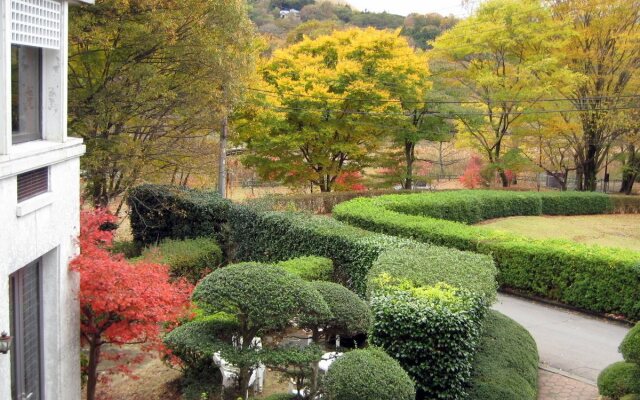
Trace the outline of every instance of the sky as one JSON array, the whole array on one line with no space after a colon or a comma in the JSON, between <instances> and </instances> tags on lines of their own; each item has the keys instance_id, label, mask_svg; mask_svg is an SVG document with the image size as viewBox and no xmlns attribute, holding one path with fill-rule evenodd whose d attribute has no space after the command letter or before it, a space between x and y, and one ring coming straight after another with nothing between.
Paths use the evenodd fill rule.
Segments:
<instances>
[{"instance_id":1,"label":"sky","mask_svg":"<svg viewBox=\"0 0 640 400\"><path fill-rule=\"evenodd\" d=\"M379 12L386 11L395 14L406 15L415 12L423 14L431 12L436 12L445 15L453 14L460 17L466 16L470 13L461 6L461 0L346 0L355 8L364 11L365 9L370 11Z\"/></svg>"}]
</instances>

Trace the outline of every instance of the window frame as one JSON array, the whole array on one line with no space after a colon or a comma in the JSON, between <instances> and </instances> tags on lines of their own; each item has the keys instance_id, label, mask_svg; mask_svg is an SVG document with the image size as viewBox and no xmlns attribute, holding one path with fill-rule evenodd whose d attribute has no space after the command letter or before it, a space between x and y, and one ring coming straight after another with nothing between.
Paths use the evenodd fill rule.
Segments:
<instances>
[{"instance_id":1,"label":"window frame","mask_svg":"<svg viewBox=\"0 0 640 400\"><path fill-rule=\"evenodd\" d=\"M25 334L23 323L24 321L24 306L23 302L24 282L24 276L29 268L36 268L35 274L37 281L37 325L37 352L38 350L37 361L38 365L37 388L39 396L32 400L42 400L45 398L44 393L44 337L43 288L42 259L39 258L9 275L10 313L11 334L14 338L14 342L11 350L11 400L23 400L25 387L24 348L23 342Z\"/></svg>"},{"instance_id":2,"label":"window frame","mask_svg":"<svg viewBox=\"0 0 640 400\"><path fill-rule=\"evenodd\" d=\"M43 138L44 123L43 118L44 117L43 106L44 61L43 48L11 43L11 62L13 62L13 50L16 49L25 48L34 49L37 53L37 61L36 59L38 81L36 86L37 94L37 102L35 115L37 116L37 130L34 132L28 132L14 131L12 125L11 136L12 145L15 145L32 141L42 140ZM10 108L11 106L12 122L14 117L13 113L14 105L13 90L14 80L12 68L11 69L10 87L11 93L11 99ZM18 61L18 71L20 67L19 60Z\"/></svg>"}]
</instances>

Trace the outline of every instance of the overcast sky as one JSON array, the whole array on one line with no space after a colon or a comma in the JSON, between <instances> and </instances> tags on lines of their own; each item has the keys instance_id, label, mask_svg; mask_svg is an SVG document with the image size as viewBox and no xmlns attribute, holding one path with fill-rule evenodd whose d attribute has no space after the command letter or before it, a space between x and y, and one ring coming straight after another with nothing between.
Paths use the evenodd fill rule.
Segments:
<instances>
[{"instance_id":1,"label":"overcast sky","mask_svg":"<svg viewBox=\"0 0 640 400\"><path fill-rule=\"evenodd\" d=\"M463 17L468 15L468 11L461 6L461 0L347 0L347 2L357 9L364 11L365 9L371 11L379 12L386 11L395 14L406 15L413 12L422 13L436 12L444 15L453 14L457 16Z\"/></svg>"}]
</instances>

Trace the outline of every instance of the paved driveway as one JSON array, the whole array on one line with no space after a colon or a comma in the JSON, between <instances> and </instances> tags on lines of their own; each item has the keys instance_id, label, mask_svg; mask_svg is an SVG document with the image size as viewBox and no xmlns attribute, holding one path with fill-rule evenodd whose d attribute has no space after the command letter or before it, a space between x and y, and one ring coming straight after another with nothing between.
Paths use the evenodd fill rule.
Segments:
<instances>
[{"instance_id":1,"label":"paved driveway","mask_svg":"<svg viewBox=\"0 0 640 400\"><path fill-rule=\"evenodd\" d=\"M498 301L493 308L515 320L525 327L533 336L537 344L542 364L561 370L591 382L595 382L600 371L613 362L623 360L617 349L629 329L627 325L610 321L507 295L499 294Z\"/></svg>"}]
</instances>

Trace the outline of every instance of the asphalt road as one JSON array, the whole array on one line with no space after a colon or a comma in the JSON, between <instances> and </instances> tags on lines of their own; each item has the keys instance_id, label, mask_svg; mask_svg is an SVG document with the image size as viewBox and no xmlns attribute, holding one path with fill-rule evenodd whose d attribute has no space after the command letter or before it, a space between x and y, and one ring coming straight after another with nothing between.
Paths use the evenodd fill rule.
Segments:
<instances>
[{"instance_id":1,"label":"asphalt road","mask_svg":"<svg viewBox=\"0 0 640 400\"><path fill-rule=\"evenodd\" d=\"M533 336L537 344L540 356L541 363L595 383L600 371L613 362L623 360L617 349L629 329L628 325L607 320L503 294L499 294L498 301L493 308L515 320L525 327Z\"/></svg>"}]
</instances>

